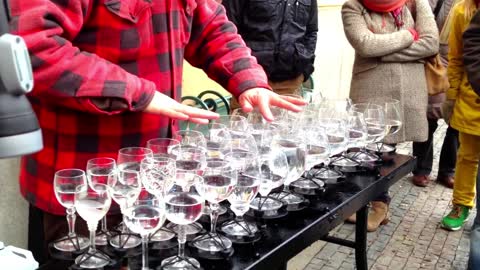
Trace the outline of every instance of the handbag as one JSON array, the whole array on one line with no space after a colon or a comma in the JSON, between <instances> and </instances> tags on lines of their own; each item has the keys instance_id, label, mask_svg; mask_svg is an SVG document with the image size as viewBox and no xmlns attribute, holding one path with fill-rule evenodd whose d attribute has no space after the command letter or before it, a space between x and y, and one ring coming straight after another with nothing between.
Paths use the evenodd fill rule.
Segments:
<instances>
[{"instance_id":1,"label":"handbag","mask_svg":"<svg viewBox=\"0 0 480 270\"><path fill-rule=\"evenodd\" d=\"M424 58L425 62L424 66L427 85L428 95L433 96L438 94L445 93L448 89L450 85L449 84L447 73L447 68L443 65L439 54L438 53L430 57ZM416 8L415 1L407 2L407 7L411 12L413 17L416 18ZM438 1L433 11L435 19L437 17L444 2L444 0L438 0Z\"/></svg>"},{"instance_id":2,"label":"handbag","mask_svg":"<svg viewBox=\"0 0 480 270\"><path fill-rule=\"evenodd\" d=\"M435 95L446 92L450 86L447 74L447 68L442 64L441 59L439 53L433 56L425 59L425 73L427 85L428 95L432 96Z\"/></svg>"}]
</instances>

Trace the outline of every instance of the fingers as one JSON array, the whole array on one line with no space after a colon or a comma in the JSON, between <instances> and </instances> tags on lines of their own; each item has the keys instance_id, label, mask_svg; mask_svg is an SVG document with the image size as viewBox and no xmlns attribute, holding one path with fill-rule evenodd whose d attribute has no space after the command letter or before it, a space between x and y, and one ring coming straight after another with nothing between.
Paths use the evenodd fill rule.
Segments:
<instances>
[{"instance_id":1,"label":"fingers","mask_svg":"<svg viewBox=\"0 0 480 270\"><path fill-rule=\"evenodd\" d=\"M253 109L253 107L251 103L245 98L240 98L239 102L242 110L244 113L248 113L252 111Z\"/></svg>"},{"instance_id":2,"label":"fingers","mask_svg":"<svg viewBox=\"0 0 480 270\"><path fill-rule=\"evenodd\" d=\"M197 108L190 106L182 104L178 104L180 105L175 109L176 111L184 114L189 116L191 118L206 119L208 123L208 119L217 119L219 118L219 114L217 113L202 109Z\"/></svg>"},{"instance_id":3,"label":"fingers","mask_svg":"<svg viewBox=\"0 0 480 270\"><path fill-rule=\"evenodd\" d=\"M271 99L272 101L272 96L264 95L259 95L258 98L258 107L260 112L266 120L270 122L274 120L273 114L272 113L270 109Z\"/></svg>"},{"instance_id":4,"label":"fingers","mask_svg":"<svg viewBox=\"0 0 480 270\"><path fill-rule=\"evenodd\" d=\"M287 101L296 105L303 106L303 105L307 105L309 103L306 100L293 97L289 96L279 96L283 99Z\"/></svg>"},{"instance_id":5,"label":"fingers","mask_svg":"<svg viewBox=\"0 0 480 270\"><path fill-rule=\"evenodd\" d=\"M188 119L188 121L198 124L204 125L209 123L209 120L204 118L192 118L192 117Z\"/></svg>"},{"instance_id":6,"label":"fingers","mask_svg":"<svg viewBox=\"0 0 480 270\"><path fill-rule=\"evenodd\" d=\"M271 105L296 112L299 112L303 109L287 99L293 99L298 100L298 99L291 97L287 97L273 96L269 98L271 99L270 103ZM306 105L302 103L303 104L297 104L300 105Z\"/></svg>"}]
</instances>

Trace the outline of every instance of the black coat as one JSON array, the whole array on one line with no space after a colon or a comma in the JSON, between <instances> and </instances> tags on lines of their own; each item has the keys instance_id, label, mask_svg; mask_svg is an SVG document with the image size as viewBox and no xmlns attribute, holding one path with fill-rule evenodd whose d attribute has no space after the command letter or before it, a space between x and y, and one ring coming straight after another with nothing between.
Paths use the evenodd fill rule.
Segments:
<instances>
[{"instance_id":1,"label":"black coat","mask_svg":"<svg viewBox=\"0 0 480 270\"><path fill-rule=\"evenodd\" d=\"M222 4L226 7L227 16L237 27L239 33L251 49L253 54L265 70L270 81L280 81L292 79L302 74L307 78L313 72L318 26L317 0L223 0Z\"/></svg>"},{"instance_id":2,"label":"black coat","mask_svg":"<svg viewBox=\"0 0 480 270\"><path fill-rule=\"evenodd\" d=\"M464 45L464 61L465 69L467 73L469 81L474 91L480 96L480 10L474 16L471 21L470 25L464 33L463 35Z\"/></svg>"}]
</instances>

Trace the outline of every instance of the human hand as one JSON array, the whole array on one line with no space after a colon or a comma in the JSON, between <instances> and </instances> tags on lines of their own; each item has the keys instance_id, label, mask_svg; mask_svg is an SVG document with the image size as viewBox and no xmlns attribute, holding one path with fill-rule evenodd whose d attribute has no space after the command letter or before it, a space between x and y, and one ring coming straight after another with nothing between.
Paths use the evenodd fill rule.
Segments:
<instances>
[{"instance_id":1,"label":"human hand","mask_svg":"<svg viewBox=\"0 0 480 270\"><path fill-rule=\"evenodd\" d=\"M443 117L446 123L449 123L452 115L455 104L455 100L454 100L449 99L442 103L442 111Z\"/></svg>"},{"instance_id":2,"label":"human hand","mask_svg":"<svg viewBox=\"0 0 480 270\"><path fill-rule=\"evenodd\" d=\"M289 110L296 112L302 111L300 106L306 105L308 103L306 101L301 99L289 96L283 96L279 95L274 92L264 88L253 88L248 90L247 90L240 95L238 99L241 107L243 111L247 113L253 110L254 107L258 107L259 111L267 121L274 121L273 116L270 107L274 106Z\"/></svg>"},{"instance_id":3,"label":"human hand","mask_svg":"<svg viewBox=\"0 0 480 270\"><path fill-rule=\"evenodd\" d=\"M167 96L157 91L156 91L154 96L152 100L149 104L144 111L150 113L160 114L169 117L173 119L189 121L200 124L208 124L209 119L216 119L220 116L216 113L205 110L182 104Z\"/></svg>"},{"instance_id":4,"label":"human hand","mask_svg":"<svg viewBox=\"0 0 480 270\"><path fill-rule=\"evenodd\" d=\"M417 31L413 28L411 28L407 30L412 34L414 41L417 41L419 39L419 35Z\"/></svg>"}]
</instances>

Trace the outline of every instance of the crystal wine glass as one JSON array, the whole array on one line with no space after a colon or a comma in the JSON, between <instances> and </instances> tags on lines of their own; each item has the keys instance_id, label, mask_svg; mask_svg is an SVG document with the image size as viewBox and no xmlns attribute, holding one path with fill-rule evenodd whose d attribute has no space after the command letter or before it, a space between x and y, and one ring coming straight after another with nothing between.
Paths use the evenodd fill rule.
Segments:
<instances>
[{"instance_id":1,"label":"crystal wine glass","mask_svg":"<svg viewBox=\"0 0 480 270\"><path fill-rule=\"evenodd\" d=\"M292 182L298 180L305 170L306 146L305 138L299 132L283 131L272 140L272 148L278 149L284 153L287 159L288 167L288 173L284 182L284 189L281 193L276 193L275 197L289 204L301 204L304 200L302 197L294 194L289 191L289 186Z\"/></svg>"},{"instance_id":2,"label":"crystal wine glass","mask_svg":"<svg viewBox=\"0 0 480 270\"><path fill-rule=\"evenodd\" d=\"M95 184L91 186L85 184L77 187L75 195L75 206L79 214L87 223L90 234L90 246L87 252L77 257L75 260L76 265L82 268L100 268L110 264L110 258L104 253L96 249L95 244L95 232L99 222L109 209L111 204L111 198L108 192L107 186L103 184Z\"/></svg>"},{"instance_id":3,"label":"crystal wine glass","mask_svg":"<svg viewBox=\"0 0 480 270\"><path fill-rule=\"evenodd\" d=\"M401 107L400 101L395 99L387 99L384 106L385 112L385 124L387 132L386 135L387 137L396 133L401 129L403 121L402 120L402 113L403 111Z\"/></svg>"},{"instance_id":4,"label":"crystal wine glass","mask_svg":"<svg viewBox=\"0 0 480 270\"><path fill-rule=\"evenodd\" d=\"M202 177L191 172L177 172L176 179L177 180L167 192L165 198L166 218L171 222L178 225L177 237L179 245L178 251L178 255L170 257L162 261L161 266L163 270L175 270L179 269L190 270L195 270L200 268L200 264L196 259L185 256L185 249L186 237L185 226L193 223L199 219L202 214L204 204L204 200L198 191L198 188L202 185L203 179Z\"/></svg>"},{"instance_id":5,"label":"crystal wine glass","mask_svg":"<svg viewBox=\"0 0 480 270\"><path fill-rule=\"evenodd\" d=\"M116 163L114 159L105 157L101 157L99 158L94 158L87 161L86 172L88 183L90 187L94 188L96 184L102 184L107 185L109 175L116 173ZM111 235L107 228L107 222L106 215L102 218L100 231L96 233L95 241L96 245L102 246L108 244L108 239Z\"/></svg>"},{"instance_id":6,"label":"crystal wine glass","mask_svg":"<svg viewBox=\"0 0 480 270\"><path fill-rule=\"evenodd\" d=\"M195 247L201 250L214 252L226 250L230 249L233 243L227 238L218 234L216 230L216 226L220 207L219 203L227 199L234 189L237 181L237 172L226 160L209 160L203 176L203 181L201 185L199 185L199 190L204 199L209 202L210 210L211 225L210 232L205 235L201 235L193 240Z\"/></svg>"},{"instance_id":7,"label":"crystal wine glass","mask_svg":"<svg viewBox=\"0 0 480 270\"><path fill-rule=\"evenodd\" d=\"M66 252L70 252L82 250L88 247L89 243L88 238L76 235L75 230L75 223L76 219L74 201L74 196L77 191L76 189L78 186L85 185L87 181L86 180L85 171L78 169L64 169L56 172L54 178L54 193L59 203L66 208L68 227L68 235L54 241L53 246L58 250Z\"/></svg>"},{"instance_id":8,"label":"crystal wine glass","mask_svg":"<svg viewBox=\"0 0 480 270\"><path fill-rule=\"evenodd\" d=\"M268 197L269 194L272 190L281 186L285 178L288 174L288 163L285 154L280 149L270 148L266 151L261 153L259 157L260 167L260 179L259 192L260 196L258 196L251 202L250 207L257 210L274 210L279 209L282 205L281 201Z\"/></svg>"},{"instance_id":9,"label":"crystal wine glass","mask_svg":"<svg viewBox=\"0 0 480 270\"><path fill-rule=\"evenodd\" d=\"M140 173L143 185L148 192L155 195L162 203L166 192L173 183L175 178L176 169L175 160L166 155L162 155L158 154L153 157L142 160ZM166 241L172 239L175 235L173 232L166 228L162 227L150 235L150 241L155 242Z\"/></svg>"},{"instance_id":10,"label":"crystal wine glass","mask_svg":"<svg viewBox=\"0 0 480 270\"><path fill-rule=\"evenodd\" d=\"M180 144L180 141L174 139L166 138L157 138L149 140L148 139L146 146L147 148L152 150L153 154L166 154L170 152L171 148L175 146Z\"/></svg>"},{"instance_id":11,"label":"crystal wine glass","mask_svg":"<svg viewBox=\"0 0 480 270\"><path fill-rule=\"evenodd\" d=\"M149 157L153 157L153 152L151 149L142 147L128 147L119 149L117 159L117 166L124 170L131 170L139 172L140 170L140 164L143 159Z\"/></svg>"},{"instance_id":12,"label":"crystal wine glass","mask_svg":"<svg viewBox=\"0 0 480 270\"><path fill-rule=\"evenodd\" d=\"M220 229L227 235L236 238L245 236L250 237L254 236L258 230L257 226L253 223L248 222L243 219L243 215L249 210L251 201L255 198L259 190L260 180L260 164L257 153L247 152L232 152L226 156L226 159L237 172L237 182L231 194L228 198L230 205L230 209L235 213L236 217L233 222L226 222Z\"/></svg>"},{"instance_id":13,"label":"crystal wine glass","mask_svg":"<svg viewBox=\"0 0 480 270\"><path fill-rule=\"evenodd\" d=\"M206 148L206 140L204 136L201 132L193 130L179 130L173 133L173 139L179 141L182 146L186 146L199 147Z\"/></svg>"},{"instance_id":14,"label":"crystal wine glass","mask_svg":"<svg viewBox=\"0 0 480 270\"><path fill-rule=\"evenodd\" d=\"M165 220L165 209L164 202L144 189L143 188L137 200L131 202L127 202L127 204L123 218L124 222L129 229L133 232L141 235L142 241L142 270L149 270L148 261L148 247L149 235L159 229L163 224Z\"/></svg>"},{"instance_id":15,"label":"crystal wine glass","mask_svg":"<svg viewBox=\"0 0 480 270\"><path fill-rule=\"evenodd\" d=\"M108 186L110 194L113 199L120 207L122 215L124 215L126 205L130 202L136 200L141 190L141 181L139 172L134 170L130 170L118 165L118 171L117 175L113 175L108 178ZM123 222L120 225L120 233L110 238L110 244L117 249L125 249L135 247L141 243L141 239L137 236L130 233Z\"/></svg>"}]
</instances>

